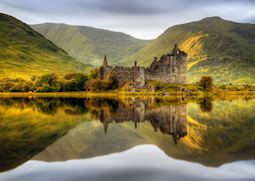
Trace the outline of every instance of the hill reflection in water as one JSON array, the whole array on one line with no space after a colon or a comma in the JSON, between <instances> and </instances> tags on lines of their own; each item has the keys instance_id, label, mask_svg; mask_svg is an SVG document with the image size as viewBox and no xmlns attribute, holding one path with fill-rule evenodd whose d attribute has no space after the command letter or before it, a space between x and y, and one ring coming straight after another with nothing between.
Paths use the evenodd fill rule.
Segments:
<instances>
[{"instance_id":1,"label":"hill reflection in water","mask_svg":"<svg viewBox=\"0 0 255 181\"><path fill-rule=\"evenodd\" d=\"M213 101L206 99L188 103L184 99L170 100L163 98L155 98L130 98L112 99L108 98L60 99L46 98L0 99L0 117L1 121L0 126L0 141L1 145L0 154L1 170L3 171L11 169L31 159L46 161L61 161L75 159L90 158L124 151L138 145L149 144L155 145L163 151L170 157L216 167L233 161L254 159L254 138L255 125L254 121L255 115L254 111L255 105L255 100Z\"/></svg>"}]
</instances>

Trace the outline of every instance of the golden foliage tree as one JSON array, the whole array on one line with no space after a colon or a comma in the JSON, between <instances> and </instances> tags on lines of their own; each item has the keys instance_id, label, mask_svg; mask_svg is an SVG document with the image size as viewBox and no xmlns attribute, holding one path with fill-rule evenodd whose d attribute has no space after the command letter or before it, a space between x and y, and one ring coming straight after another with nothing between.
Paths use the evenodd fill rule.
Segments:
<instances>
[{"instance_id":1,"label":"golden foliage tree","mask_svg":"<svg viewBox=\"0 0 255 181\"><path fill-rule=\"evenodd\" d=\"M199 82L199 86L200 86L204 89L202 90L207 90L207 91L212 89L213 85L213 81L212 77L208 76L205 76L201 77L201 78Z\"/></svg>"}]
</instances>

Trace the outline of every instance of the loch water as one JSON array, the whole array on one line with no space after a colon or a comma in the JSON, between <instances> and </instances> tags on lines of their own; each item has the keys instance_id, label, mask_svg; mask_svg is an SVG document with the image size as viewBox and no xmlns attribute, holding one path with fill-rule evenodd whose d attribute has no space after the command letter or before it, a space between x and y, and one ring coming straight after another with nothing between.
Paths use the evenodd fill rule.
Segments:
<instances>
[{"instance_id":1,"label":"loch water","mask_svg":"<svg viewBox=\"0 0 255 181\"><path fill-rule=\"evenodd\" d=\"M105 98L101 97L93 98L0 98L0 181L101 181L113 181L117 180L128 181L166 181L173 180L184 181L188 180L193 181L222 181L229 180L234 181L255 180L255 99L246 98L226 99L220 99L214 100L207 98L197 100L173 99L162 97L135 97Z\"/></svg>"}]
</instances>

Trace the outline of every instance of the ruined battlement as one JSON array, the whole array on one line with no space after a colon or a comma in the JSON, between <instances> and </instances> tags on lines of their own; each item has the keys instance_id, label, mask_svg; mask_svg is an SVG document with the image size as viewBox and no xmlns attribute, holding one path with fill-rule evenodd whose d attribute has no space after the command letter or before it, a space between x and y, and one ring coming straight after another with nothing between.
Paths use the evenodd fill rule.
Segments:
<instances>
[{"instance_id":1,"label":"ruined battlement","mask_svg":"<svg viewBox=\"0 0 255 181\"><path fill-rule=\"evenodd\" d=\"M146 81L156 81L164 83L175 84L186 84L187 55L188 54L180 50L176 44L173 49L170 53L161 56L159 60L156 56L150 66L146 68L137 66L137 62L135 60L135 65L132 67L127 67L117 66L113 67L108 65L107 57L104 58L103 66L100 67L99 76L102 80L106 78L110 74L116 77L119 82L119 86L123 85L127 82L132 82L137 87L141 88L146 85Z\"/></svg>"}]
</instances>

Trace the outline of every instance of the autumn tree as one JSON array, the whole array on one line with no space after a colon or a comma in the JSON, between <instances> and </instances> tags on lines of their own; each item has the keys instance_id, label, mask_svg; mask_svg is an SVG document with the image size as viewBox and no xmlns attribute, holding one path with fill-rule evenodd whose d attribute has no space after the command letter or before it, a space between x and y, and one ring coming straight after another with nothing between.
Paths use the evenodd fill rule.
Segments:
<instances>
[{"instance_id":1,"label":"autumn tree","mask_svg":"<svg viewBox=\"0 0 255 181\"><path fill-rule=\"evenodd\" d=\"M201 78L199 82L199 86L200 86L204 89L202 90L207 90L207 91L212 89L213 85L213 79L209 76L205 76L201 77Z\"/></svg>"},{"instance_id":2,"label":"autumn tree","mask_svg":"<svg viewBox=\"0 0 255 181\"><path fill-rule=\"evenodd\" d=\"M86 89L89 90L96 91L100 91L113 90L118 88L118 81L116 77L112 75L108 75L104 80L102 80L98 78L90 78L90 79L86 84Z\"/></svg>"}]
</instances>

